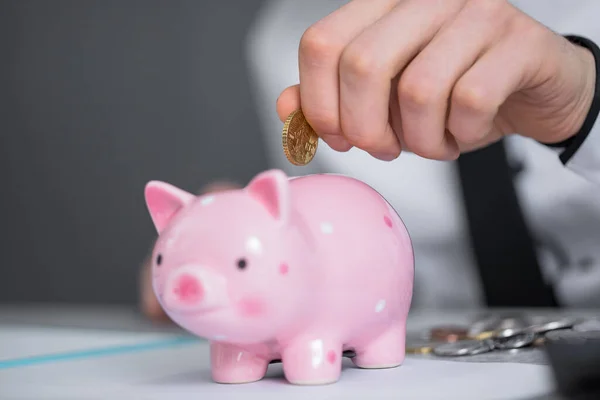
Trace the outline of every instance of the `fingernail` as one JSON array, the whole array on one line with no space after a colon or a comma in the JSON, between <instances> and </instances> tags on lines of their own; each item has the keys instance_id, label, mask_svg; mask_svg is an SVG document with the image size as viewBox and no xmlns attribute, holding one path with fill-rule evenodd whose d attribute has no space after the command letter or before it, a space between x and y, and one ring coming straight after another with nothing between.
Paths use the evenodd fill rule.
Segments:
<instances>
[{"instance_id":1,"label":"fingernail","mask_svg":"<svg viewBox=\"0 0 600 400\"><path fill-rule=\"evenodd\" d=\"M369 152L370 155L380 160L385 161L391 161L395 160L398 156L395 154L385 153L373 152Z\"/></svg>"},{"instance_id":2,"label":"fingernail","mask_svg":"<svg viewBox=\"0 0 600 400\"><path fill-rule=\"evenodd\" d=\"M457 143L455 141L454 143L449 145L447 149L445 157L445 161L454 161L458 158L460 154L460 150Z\"/></svg>"},{"instance_id":3,"label":"fingernail","mask_svg":"<svg viewBox=\"0 0 600 400\"><path fill-rule=\"evenodd\" d=\"M349 151L352 147L352 146L344 137L340 135L326 134L322 134L322 138L328 145L328 146L337 151L341 152L345 152Z\"/></svg>"}]
</instances>

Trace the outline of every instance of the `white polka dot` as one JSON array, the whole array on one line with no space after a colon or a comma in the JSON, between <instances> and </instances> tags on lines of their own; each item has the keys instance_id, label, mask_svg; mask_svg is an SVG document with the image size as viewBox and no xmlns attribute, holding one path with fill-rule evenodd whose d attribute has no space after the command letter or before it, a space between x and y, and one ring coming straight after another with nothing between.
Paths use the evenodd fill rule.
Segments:
<instances>
[{"instance_id":1,"label":"white polka dot","mask_svg":"<svg viewBox=\"0 0 600 400\"><path fill-rule=\"evenodd\" d=\"M213 202L214 200L214 196L207 196L203 198L202 197L201 204L203 205L207 205Z\"/></svg>"},{"instance_id":2,"label":"white polka dot","mask_svg":"<svg viewBox=\"0 0 600 400\"><path fill-rule=\"evenodd\" d=\"M375 307L375 312L378 313L382 311L385 308L386 302L384 299L382 299L378 301Z\"/></svg>"},{"instance_id":3,"label":"white polka dot","mask_svg":"<svg viewBox=\"0 0 600 400\"><path fill-rule=\"evenodd\" d=\"M324 223L321 223L321 231L326 234L331 234L333 231L333 227L330 223L326 222L322 222Z\"/></svg>"},{"instance_id":4,"label":"white polka dot","mask_svg":"<svg viewBox=\"0 0 600 400\"><path fill-rule=\"evenodd\" d=\"M246 248L249 252L256 253L260 253L262 250L262 245L260 241L257 237L253 236L252 236L247 239L246 244Z\"/></svg>"}]
</instances>

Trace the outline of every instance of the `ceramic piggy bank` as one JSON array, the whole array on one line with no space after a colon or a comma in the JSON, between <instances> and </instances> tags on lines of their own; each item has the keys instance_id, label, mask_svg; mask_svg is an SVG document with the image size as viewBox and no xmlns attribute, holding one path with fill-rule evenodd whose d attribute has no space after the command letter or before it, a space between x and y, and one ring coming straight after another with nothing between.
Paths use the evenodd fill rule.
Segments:
<instances>
[{"instance_id":1,"label":"ceramic piggy bank","mask_svg":"<svg viewBox=\"0 0 600 400\"><path fill-rule=\"evenodd\" d=\"M354 365L363 368L389 368L401 365L405 357L406 322L413 291L414 261L411 241L405 226L395 211L379 193L361 181L346 176L322 174L291 178L278 169L259 173L242 189L197 196L166 183L155 181L149 182L145 189L146 204L159 236L153 251L153 286L159 302L172 320L188 331L210 341L212 379L221 383L246 383L263 379L271 360L281 360L286 381L295 384L315 385L336 382L340 377L343 351L352 351Z\"/></svg>"}]
</instances>

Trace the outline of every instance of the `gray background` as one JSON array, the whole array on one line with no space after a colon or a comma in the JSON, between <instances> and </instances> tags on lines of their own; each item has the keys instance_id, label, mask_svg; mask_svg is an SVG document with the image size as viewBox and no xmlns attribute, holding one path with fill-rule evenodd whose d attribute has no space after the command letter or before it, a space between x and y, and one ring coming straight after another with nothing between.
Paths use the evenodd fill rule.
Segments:
<instances>
[{"instance_id":1,"label":"gray background","mask_svg":"<svg viewBox=\"0 0 600 400\"><path fill-rule=\"evenodd\" d=\"M155 235L143 200L143 187L148 180L159 178L193 191L210 181L222 178L244 182L268 166L263 150L246 73L243 48L244 38L261 0L184 1L180 0L106 0L66 1L0 0L0 178L2 185L0 200L0 269L0 302L41 301L47 302L136 303L139 267Z\"/></svg>"}]
</instances>

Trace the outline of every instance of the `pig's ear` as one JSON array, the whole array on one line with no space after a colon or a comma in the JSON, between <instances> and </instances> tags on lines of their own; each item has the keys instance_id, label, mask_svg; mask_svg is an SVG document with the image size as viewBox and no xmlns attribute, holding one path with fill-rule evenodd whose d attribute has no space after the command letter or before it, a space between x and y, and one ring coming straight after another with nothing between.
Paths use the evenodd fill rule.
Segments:
<instances>
[{"instance_id":1,"label":"pig's ear","mask_svg":"<svg viewBox=\"0 0 600 400\"><path fill-rule=\"evenodd\" d=\"M287 175L282 170L269 170L259 174L250 181L246 188L247 192L263 204L274 218L283 223L287 222L289 217L291 204L289 183Z\"/></svg>"},{"instance_id":2,"label":"pig's ear","mask_svg":"<svg viewBox=\"0 0 600 400\"><path fill-rule=\"evenodd\" d=\"M194 195L165 182L155 181L150 181L145 188L145 198L148 209L155 227L158 233L162 231L176 213L195 198Z\"/></svg>"}]
</instances>

